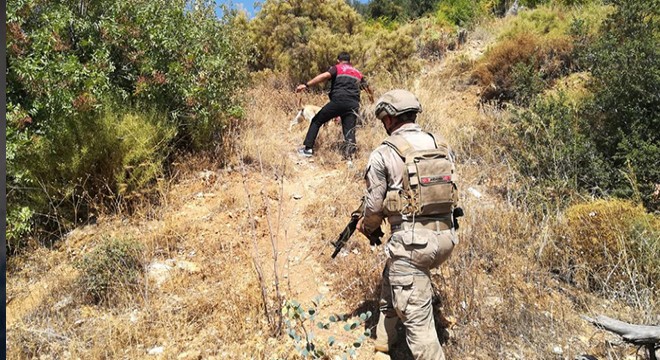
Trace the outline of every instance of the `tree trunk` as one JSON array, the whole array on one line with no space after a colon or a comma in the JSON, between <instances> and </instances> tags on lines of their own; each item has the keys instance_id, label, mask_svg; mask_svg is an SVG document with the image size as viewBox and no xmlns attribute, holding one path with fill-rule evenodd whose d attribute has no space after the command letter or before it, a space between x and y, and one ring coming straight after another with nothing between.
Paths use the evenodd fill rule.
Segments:
<instances>
[{"instance_id":1,"label":"tree trunk","mask_svg":"<svg viewBox=\"0 0 660 360\"><path fill-rule=\"evenodd\" d=\"M652 360L657 360L655 349L656 345L660 343L660 326L639 325L631 324L607 317L603 315L599 315L594 319L584 316L582 317L596 326L621 336L625 342L640 346L644 346L649 352L649 358Z\"/></svg>"}]
</instances>

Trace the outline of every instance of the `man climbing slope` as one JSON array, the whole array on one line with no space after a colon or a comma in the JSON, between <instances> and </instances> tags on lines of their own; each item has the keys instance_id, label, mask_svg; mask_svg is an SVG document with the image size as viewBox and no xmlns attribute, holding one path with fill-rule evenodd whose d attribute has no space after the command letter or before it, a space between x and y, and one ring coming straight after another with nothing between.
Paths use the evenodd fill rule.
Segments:
<instances>
[{"instance_id":1,"label":"man climbing slope","mask_svg":"<svg viewBox=\"0 0 660 360\"><path fill-rule=\"evenodd\" d=\"M312 157L313 149L320 127L329 120L339 116L341 120L344 139L343 155L346 160L350 160L357 149L355 133L356 121L360 105L360 91L365 90L369 95L370 101L373 102L373 94L366 80L360 72L350 64L350 55L346 52L341 52L337 57L337 63L324 72L305 83L297 86L296 93L320 83L331 80L331 87L329 95L330 100L316 115L311 122L304 141L304 146L298 149L298 154L305 157Z\"/></svg>"}]
</instances>

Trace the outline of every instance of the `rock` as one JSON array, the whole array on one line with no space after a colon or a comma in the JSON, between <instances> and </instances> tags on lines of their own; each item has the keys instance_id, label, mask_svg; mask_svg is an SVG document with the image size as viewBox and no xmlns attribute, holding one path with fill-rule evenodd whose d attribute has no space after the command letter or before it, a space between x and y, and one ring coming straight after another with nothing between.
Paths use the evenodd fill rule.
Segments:
<instances>
[{"instance_id":1,"label":"rock","mask_svg":"<svg viewBox=\"0 0 660 360\"><path fill-rule=\"evenodd\" d=\"M159 355L163 353L164 351L164 347L162 346L157 346L148 350L148 354L151 355Z\"/></svg>"},{"instance_id":2,"label":"rock","mask_svg":"<svg viewBox=\"0 0 660 360\"><path fill-rule=\"evenodd\" d=\"M148 265L147 270L147 277L154 281L158 286L170 278L171 274L170 273L173 267L164 263L159 262L155 262Z\"/></svg>"},{"instance_id":3,"label":"rock","mask_svg":"<svg viewBox=\"0 0 660 360\"><path fill-rule=\"evenodd\" d=\"M176 267L180 269L188 271L190 273L196 273L200 271L200 267L196 263L187 261L180 260L176 262Z\"/></svg>"},{"instance_id":4,"label":"rock","mask_svg":"<svg viewBox=\"0 0 660 360\"><path fill-rule=\"evenodd\" d=\"M480 199L482 197L482 193L472 187L469 187L467 190L467 191L478 199Z\"/></svg>"},{"instance_id":5,"label":"rock","mask_svg":"<svg viewBox=\"0 0 660 360\"><path fill-rule=\"evenodd\" d=\"M561 355L563 354L563 350L561 346L554 346L552 352L557 355Z\"/></svg>"}]
</instances>

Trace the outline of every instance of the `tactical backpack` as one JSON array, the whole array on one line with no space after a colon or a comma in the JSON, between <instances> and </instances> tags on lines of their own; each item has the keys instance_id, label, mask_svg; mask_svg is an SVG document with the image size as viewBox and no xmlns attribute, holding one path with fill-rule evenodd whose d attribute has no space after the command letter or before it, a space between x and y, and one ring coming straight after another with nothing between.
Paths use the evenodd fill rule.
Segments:
<instances>
[{"instance_id":1,"label":"tactical backpack","mask_svg":"<svg viewBox=\"0 0 660 360\"><path fill-rule=\"evenodd\" d=\"M449 152L449 147L444 141L438 142L433 135L429 134L434 139L435 149L417 150L401 135L391 135L382 143L391 147L404 161L403 190L388 191L384 205L386 215L402 214L408 216L422 217L429 216L441 216L451 214L458 200L458 192L455 182L454 165Z\"/></svg>"}]
</instances>

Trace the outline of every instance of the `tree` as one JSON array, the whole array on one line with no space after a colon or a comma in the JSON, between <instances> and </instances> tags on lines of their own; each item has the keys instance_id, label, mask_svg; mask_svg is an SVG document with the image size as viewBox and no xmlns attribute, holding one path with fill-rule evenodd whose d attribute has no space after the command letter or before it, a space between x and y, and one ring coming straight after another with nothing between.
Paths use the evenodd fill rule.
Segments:
<instances>
[{"instance_id":1,"label":"tree","mask_svg":"<svg viewBox=\"0 0 660 360\"><path fill-rule=\"evenodd\" d=\"M240 115L238 89L245 83L247 76L247 56L235 32L227 26L227 19L217 19L211 3L195 2L194 8L184 0L120 0L109 3L98 1L74 1L16 0L7 5L7 120L8 244L17 244L35 222L48 222L54 225L85 219L91 201L97 201L108 193L127 195L131 176L145 176L138 183L145 184L155 179L157 172L143 170L158 167L174 146L187 149L213 146L212 139L220 139L228 118Z\"/></svg>"},{"instance_id":2,"label":"tree","mask_svg":"<svg viewBox=\"0 0 660 360\"><path fill-rule=\"evenodd\" d=\"M589 117L591 126L590 132L600 150L612 164L611 180L614 186L615 193L626 196L633 196L638 189L641 194L642 199L649 208L657 210L660 204L660 199L651 195L660 182L660 106L660 30L658 22L660 18L660 1L616 0L617 9L607 18L602 27L600 38L586 56L586 63L592 64L591 71L594 77L590 87L595 94Z\"/></svg>"},{"instance_id":3,"label":"tree","mask_svg":"<svg viewBox=\"0 0 660 360\"><path fill-rule=\"evenodd\" d=\"M282 1L268 0L263 3L260 11L250 24L250 33L257 50L252 65L255 70L270 69L291 75L294 81L301 81L324 71L335 62L337 54L341 51L348 51L355 54L355 44L349 40L359 32L362 20L358 13L343 0L286 0Z\"/></svg>"}]
</instances>

